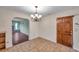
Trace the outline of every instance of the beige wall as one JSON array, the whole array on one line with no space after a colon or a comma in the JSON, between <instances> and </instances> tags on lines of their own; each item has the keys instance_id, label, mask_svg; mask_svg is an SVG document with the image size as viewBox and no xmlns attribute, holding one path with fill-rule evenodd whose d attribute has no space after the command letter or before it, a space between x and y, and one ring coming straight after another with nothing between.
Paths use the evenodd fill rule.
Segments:
<instances>
[{"instance_id":1,"label":"beige wall","mask_svg":"<svg viewBox=\"0 0 79 59\"><path fill-rule=\"evenodd\" d=\"M54 14L44 17L40 23L40 28L41 26L40 31L40 36L50 40L54 42L58 41L56 39L57 35L56 32L56 19L57 17L61 17L71 15L79 14L79 9L72 9L74 10L70 10L61 12ZM76 35L74 34L75 32L73 29L73 48L79 50L79 38L76 38ZM74 26L76 21L75 22L76 17L73 21L74 21L73 24ZM77 20L79 20L79 17L77 17L78 19ZM78 33L77 36L79 35ZM74 29L75 29L75 28L74 27ZM78 21L78 22L79 22L79 21Z\"/></svg>"},{"instance_id":2,"label":"beige wall","mask_svg":"<svg viewBox=\"0 0 79 59\"><path fill-rule=\"evenodd\" d=\"M11 47L12 47L12 19L15 17L17 17L29 19L30 23L29 25L30 25L29 29L30 27L30 32L29 37L30 35L29 39L31 39L38 36L38 31L37 33L38 28L37 30L38 24L36 23L31 22L31 21L28 15L20 12L10 10L0 9L0 32L6 32L6 48Z\"/></svg>"},{"instance_id":3,"label":"beige wall","mask_svg":"<svg viewBox=\"0 0 79 59\"><path fill-rule=\"evenodd\" d=\"M30 35L30 39L31 39L35 38L39 36L39 22L30 22L30 25L32 25L30 28L30 33L34 33Z\"/></svg>"}]
</instances>

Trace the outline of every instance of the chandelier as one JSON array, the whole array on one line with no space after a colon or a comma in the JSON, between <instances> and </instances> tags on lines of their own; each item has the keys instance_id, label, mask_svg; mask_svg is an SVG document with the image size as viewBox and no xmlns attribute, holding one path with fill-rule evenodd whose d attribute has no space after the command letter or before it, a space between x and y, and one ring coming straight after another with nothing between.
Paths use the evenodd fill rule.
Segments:
<instances>
[{"instance_id":1,"label":"chandelier","mask_svg":"<svg viewBox=\"0 0 79 59\"><path fill-rule=\"evenodd\" d=\"M35 12L34 14L31 14L31 19L34 21L39 22L41 19L42 15L40 15L37 11L38 6L35 6L36 11Z\"/></svg>"}]
</instances>

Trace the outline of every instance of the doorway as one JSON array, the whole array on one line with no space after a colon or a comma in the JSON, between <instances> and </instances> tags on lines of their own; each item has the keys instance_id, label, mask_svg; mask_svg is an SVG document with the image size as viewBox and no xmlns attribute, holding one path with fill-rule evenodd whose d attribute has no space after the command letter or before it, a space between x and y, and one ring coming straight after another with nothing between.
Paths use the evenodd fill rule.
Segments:
<instances>
[{"instance_id":1,"label":"doorway","mask_svg":"<svg viewBox=\"0 0 79 59\"><path fill-rule=\"evenodd\" d=\"M73 16L65 16L67 17L63 17L57 18L57 43L59 43L69 47L72 47L73 45Z\"/></svg>"},{"instance_id":2,"label":"doorway","mask_svg":"<svg viewBox=\"0 0 79 59\"><path fill-rule=\"evenodd\" d=\"M29 21L27 19L19 18L14 18L12 21L12 41L13 45L15 45L29 40Z\"/></svg>"}]
</instances>

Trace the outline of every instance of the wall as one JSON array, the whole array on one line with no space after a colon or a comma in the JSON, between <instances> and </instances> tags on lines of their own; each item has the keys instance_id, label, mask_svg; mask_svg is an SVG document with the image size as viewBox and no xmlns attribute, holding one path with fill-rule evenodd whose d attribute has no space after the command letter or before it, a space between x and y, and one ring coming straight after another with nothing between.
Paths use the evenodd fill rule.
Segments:
<instances>
[{"instance_id":1,"label":"wall","mask_svg":"<svg viewBox=\"0 0 79 59\"><path fill-rule=\"evenodd\" d=\"M30 35L30 39L34 39L33 38L39 37L39 22L30 22L30 33L33 33L31 34ZM31 25L32 25L32 26L31 27Z\"/></svg>"},{"instance_id":2,"label":"wall","mask_svg":"<svg viewBox=\"0 0 79 59\"><path fill-rule=\"evenodd\" d=\"M51 15L50 16L44 17L40 23L39 27L40 26L41 27L40 30L40 37L43 37L52 41L56 42L56 24L55 17Z\"/></svg>"},{"instance_id":3,"label":"wall","mask_svg":"<svg viewBox=\"0 0 79 59\"><path fill-rule=\"evenodd\" d=\"M69 10L61 12L47 16L42 19L42 21L40 21L40 28L41 26L40 31L40 36L50 40L54 42L58 41L56 39L57 35L56 37L57 33L56 35L56 18L59 17L67 16L72 15L79 14L79 9L71 9L73 10ZM76 39L76 35L74 35L75 31L73 29L73 48L79 50L79 38L78 40L79 35L78 37L79 33L76 34L78 34ZM75 20L76 18L72 21L74 21L73 24L74 25L75 24ZM77 18L79 18L78 16ZM78 20L78 22L79 22L79 21ZM75 29L75 28L74 27L74 29Z\"/></svg>"},{"instance_id":4,"label":"wall","mask_svg":"<svg viewBox=\"0 0 79 59\"><path fill-rule=\"evenodd\" d=\"M28 35L29 35L29 24L28 20L23 20L20 24L20 31L25 34Z\"/></svg>"},{"instance_id":5,"label":"wall","mask_svg":"<svg viewBox=\"0 0 79 59\"><path fill-rule=\"evenodd\" d=\"M29 39L31 39L38 36L38 31L37 30L38 24L37 23L33 23L30 19L28 15L24 13L16 11L4 9L0 9L0 32L6 32L6 48L11 47L12 47L12 19L15 17L17 17L29 19L30 23L29 25L31 26L29 26L30 30Z\"/></svg>"}]
</instances>

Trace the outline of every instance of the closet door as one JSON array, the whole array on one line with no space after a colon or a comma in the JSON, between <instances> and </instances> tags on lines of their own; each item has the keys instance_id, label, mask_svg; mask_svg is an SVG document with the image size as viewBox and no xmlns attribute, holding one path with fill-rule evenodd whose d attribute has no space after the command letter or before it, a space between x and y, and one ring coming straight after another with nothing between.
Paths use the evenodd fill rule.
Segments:
<instances>
[{"instance_id":1,"label":"closet door","mask_svg":"<svg viewBox=\"0 0 79 59\"><path fill-rule=\"evenodd\" d=\"M63 20L64 20L63 23L64 27L62 28L64 28L63 31L63 42L62 43L67 46L72 47L73 41L73 17L71 16L67 16L69 17L64 17Z\"/></svg>"},{"instance_id":2,"label":"closet door","mask_svg":"<svg viewBox=\"0 0 79 59\"><path fill-rule=\"evenodd\" d=\"M73 17L72 16L68 16L66 17L58 18L57 21L57 43L59 43L67 46L72 47L72 43L73 45L72 41L73 43L73 37L72 39L73 35Z\"/></svg>"},{"instance_id":3,"label":"closet door","mask_svg":"<svg viewBox=\"0 0 79 59\"><path fill-rule=\"evenodd\" d=\"M58 18L57 21L57 43L58 43L62 44L63 36L63 19L62 18Z\"/></svg>"}]
</instances>

